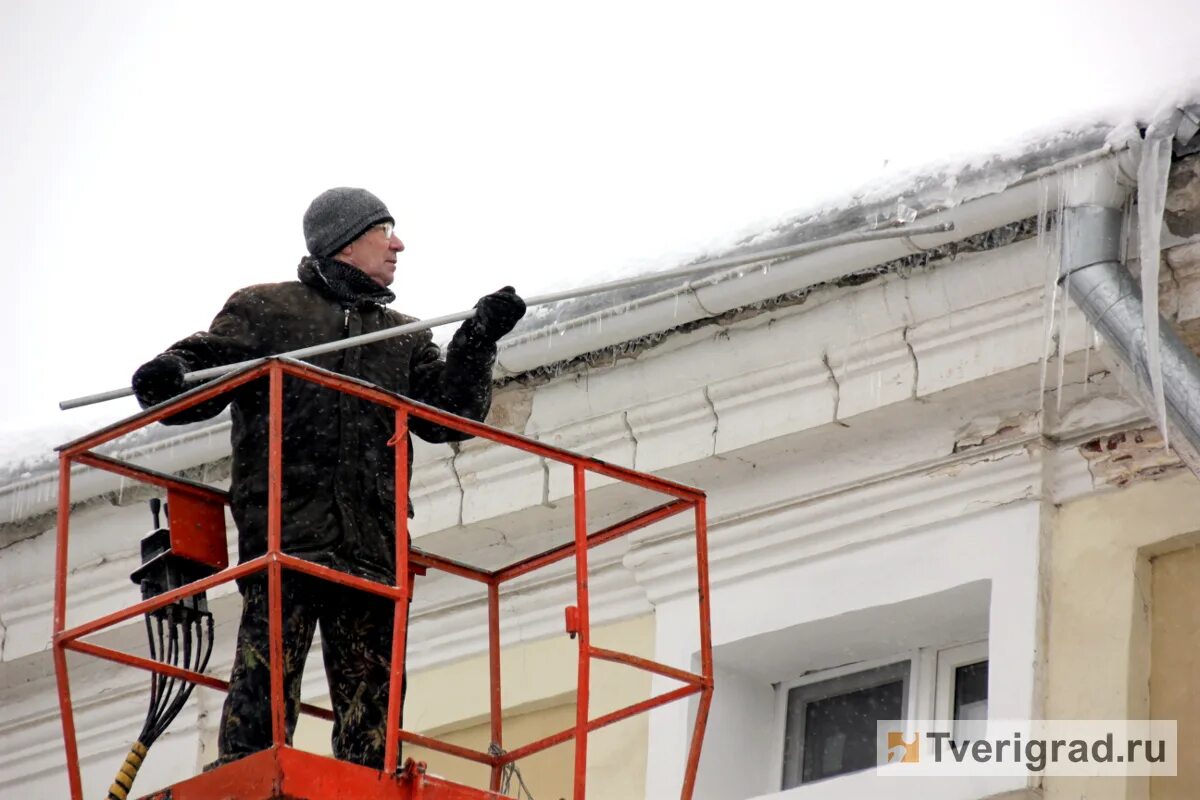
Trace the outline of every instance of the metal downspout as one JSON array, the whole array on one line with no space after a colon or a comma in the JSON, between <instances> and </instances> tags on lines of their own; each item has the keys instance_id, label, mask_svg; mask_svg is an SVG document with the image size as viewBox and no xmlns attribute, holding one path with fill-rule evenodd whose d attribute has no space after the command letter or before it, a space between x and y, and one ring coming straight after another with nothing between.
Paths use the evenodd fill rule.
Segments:
<instances>
[{"instance_id":1,"label":"metal downspout","mask_svg":"<svg viewBox=\"0 0 1200 800\"><path fill-rule=\"evenodd\" d=\"M1112 348L1120 361L1134 376L1144 404L1153 419L1155 406L1149 376L1149 354L1145 333L1142 294L1133 278L1120 262L1120 246L1123 214L1121 209L1095 205L1077 205L1064 210L1060 281L1065 281L1071 298ZM1200 359L1181 341L1171 325L1159 315L1159 346L1169 434L1172 447L1192 472L1200 476Z\"/></svg>"}]
</instances>

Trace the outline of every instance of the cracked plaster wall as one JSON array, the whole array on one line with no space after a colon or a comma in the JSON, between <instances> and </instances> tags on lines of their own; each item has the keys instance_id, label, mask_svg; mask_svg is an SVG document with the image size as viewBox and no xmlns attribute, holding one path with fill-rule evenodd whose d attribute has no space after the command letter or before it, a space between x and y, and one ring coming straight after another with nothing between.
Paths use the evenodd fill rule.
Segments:
<instances>
[{"instance_id":1,"label":"cracked plaster wall","mask_svg":"<svg viewBox=\"0 0 1200 800\"><path fill-rule=\"evenodd\" d=\"M1148 593L1149 558L1195 544L1200 513L1200 495L1196 478L1189 473L1176 473L1164 479L1131 485L1119 491L1077 499L1061 507L1054 527L1050 560L1054 566L1049 591L1045 696L1047 719L1146 719L1150 717L1150 636L1153 608L1143 600ZM1043 785L1045 800L1116 800L1148 796L1146 778L1124 781L1107 778L1046 777ZM1180 755L1186 758L1188 745L1180 741Z\"/></svg>"}]
</instances>

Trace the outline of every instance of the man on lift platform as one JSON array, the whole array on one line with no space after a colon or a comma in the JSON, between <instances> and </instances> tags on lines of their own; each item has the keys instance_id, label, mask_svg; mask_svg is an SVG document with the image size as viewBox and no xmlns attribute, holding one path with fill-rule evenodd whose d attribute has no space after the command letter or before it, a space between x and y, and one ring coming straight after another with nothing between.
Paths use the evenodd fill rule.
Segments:
<instances>
[{"instance_id":1,"label":"man on lift platform","mask_svg":"<svg viewBox=\"0 0 1200 800\"><path fill-rule=\"evenodd\" d=\"M394 219L381 200L361 188L330 188L312 201L302 220L307 248L295 281L251 286L234 292L208 329L181 340L134 372L131 384L142 407L157 405L184 391L187 372L264 357L415 321L387 307L396 297L389 289L404 245L394 232ZM394 583L394 456L386 441L393 435L394 416L390 409L301 380L285 379L283 403L282 547L285 552L329 567L389 584ZM283 582L284 681L289 744L297 721L304 663L318 624L334 714L333 751L337 758L377 768L383 767L394 604L388 599L285 571ZM360 379L455 414L482 421L489 410L496 343L524 315L526 305L510 286L478 300L475 316L462 324L443 353L425 330L311 358L317 366ZM232 443L231 509L238 529L241 561L264 554L267 540L268 388L264 378L167 419L166 425L207 419L231 403ZM230 687L220 720L218 764L235 760L271 746L267 585L264 573L240 581L243 608ZM467 436L415 418L410 429L429 442L459 441Z\"/></svg>"}]
</instances>

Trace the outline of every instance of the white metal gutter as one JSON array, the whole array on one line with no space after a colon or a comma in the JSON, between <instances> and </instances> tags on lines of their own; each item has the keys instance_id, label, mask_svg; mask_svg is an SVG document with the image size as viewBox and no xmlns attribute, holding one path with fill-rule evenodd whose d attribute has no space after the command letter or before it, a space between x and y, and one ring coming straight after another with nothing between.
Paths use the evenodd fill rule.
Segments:
<instances>
[{"instance_id":1,"label":"white metal gutter","mask_svg":"<svg viewBox=\"0 0 1200 800\"><path fill-rule=\"evenodd\" d=\"M511 376L607 347L678 326L841 277L1036 215L1040 208L1057 205L1061 182L1038 180L1080 171L1116 182L1131 174L1127 156L1129 143L1123 141L1018 177L1001 189L986 181L960 188L956 206L921 218L924 223L954 222L954 232L844 246L764 266L740 267L706 277L683 282L677 287L512 338L501 343L497 371L500 376Z\"/></svg>"}]
</instances>

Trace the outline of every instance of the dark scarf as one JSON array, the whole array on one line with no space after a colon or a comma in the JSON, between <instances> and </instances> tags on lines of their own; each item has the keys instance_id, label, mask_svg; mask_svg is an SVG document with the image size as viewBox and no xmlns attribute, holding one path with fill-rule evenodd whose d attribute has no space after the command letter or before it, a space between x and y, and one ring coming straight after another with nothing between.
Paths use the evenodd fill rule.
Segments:
<instances>
[{"instance_id":1,"label":"dark scarf","mask_svg":"<svg viewBox=\"0 0 1200 800\"><path fill-rule=\"evenodd\" d=\"M396 299L394 293L381 285L357 268L334 259L306 256L301 260L298 270L299 279L307 284L315 287L337 299L344 307L351 308L361 307L373 304L388 305Z\"/></svg>"}]
</instances>

